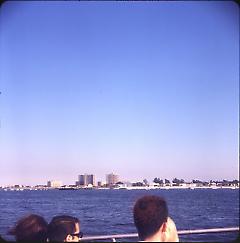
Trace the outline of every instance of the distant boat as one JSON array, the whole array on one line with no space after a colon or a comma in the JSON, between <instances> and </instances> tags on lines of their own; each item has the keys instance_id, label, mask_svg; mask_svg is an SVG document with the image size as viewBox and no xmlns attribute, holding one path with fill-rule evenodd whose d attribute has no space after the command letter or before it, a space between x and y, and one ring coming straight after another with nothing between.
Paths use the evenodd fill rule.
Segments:
<instances>
[{"instance_id":1,"label":"distant boat","mask_svg":"<svg viewBox=\"0 0 240 243\"><path fill-rule=\"evenodd\" d=\"M67 187L63 188L59 188L59 190L77 190L74 188L70 187Z\"/></svg>"}]
</instances>

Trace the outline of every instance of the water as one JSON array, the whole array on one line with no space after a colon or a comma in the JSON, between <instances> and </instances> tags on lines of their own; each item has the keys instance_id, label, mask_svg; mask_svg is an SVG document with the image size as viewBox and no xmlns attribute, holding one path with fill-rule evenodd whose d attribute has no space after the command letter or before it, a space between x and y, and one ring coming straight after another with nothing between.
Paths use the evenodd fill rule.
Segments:
<instances>
[{"instance_id":1,"label":"water","mask_svg":"<svg viewBox=\"0 0 240 243\"><path fill-rule=\"evenodd\" d=\"M27 214L32 213L41 215L49 222L54 215L66 214L78 217L81 222L81 230L85 236L90 235L120 234L125 233L137 233L133 222L132 211L134 203L138 198L144 195L151 194L162 196L166 199L168 203L170 216L174 219L178 230L207 228L228 227L232 227L239 226L239 190L223 189L214 190L210 189L184 190L173 190L152 190L148 191L144 190L85 190L63 191L56 190L38 191L0 191L0 235L9 240L13 240L12 236L7 235L7 231L13 226L18 219ZM205 234L198 235L180 236L180 240L185 241L227 241L236 239L238 232L235 233Z\"/></svg>"}]
</instances>

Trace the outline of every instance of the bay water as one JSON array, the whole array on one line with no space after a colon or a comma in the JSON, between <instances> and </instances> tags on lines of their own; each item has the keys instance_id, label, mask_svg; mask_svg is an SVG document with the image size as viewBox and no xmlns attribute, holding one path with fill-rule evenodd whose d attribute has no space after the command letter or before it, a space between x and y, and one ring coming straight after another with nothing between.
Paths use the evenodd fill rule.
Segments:
<instances>
[{"instance_id":1,"label":"bay water","mask_svg":"<svg viewBox=\"0 0 240 243\"><path fill-rule=\"evenodd\" d=\"M193 190L183 189L174 189L166 190L162 189L148 190L68 190L56 190L34 191L27 190L23 191L6 191L0 190L0 235L9 241L14 239L7 234L8 230L22 217L32 213L41 215L49 222L53 216L64 214L71 215L79 218L81 223L81 231L87 236L114 234L136 233L132 212L135 201L142 196L147 195L156 195L164 197L168 204L170 217L172 217L176 224L178 230L201 229L208 228L231 227L239 226L239 189L219 189L215 190L211 189L197 189ZM191 235L180 236L180 241L229 241L233 240L237 237L238 232L233 233L227 233Z\"/></svg>"}]
</instances>

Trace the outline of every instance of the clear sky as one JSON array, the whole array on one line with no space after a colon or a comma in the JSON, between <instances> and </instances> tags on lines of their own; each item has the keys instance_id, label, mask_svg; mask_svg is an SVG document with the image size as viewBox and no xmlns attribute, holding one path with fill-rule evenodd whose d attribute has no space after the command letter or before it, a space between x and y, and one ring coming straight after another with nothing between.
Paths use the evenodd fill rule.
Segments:
<instances>
[{"instance_id":1,"label":"clear sky","mask_svg":"<svg viewBox=\"0 0 240 243\"><path fill-rule=\"evenodd\" d=\"M197 179L207 180L214 179L238 179L239 89L239 8L234 2L199 1L187 2L118 2L40 1L21 2L7 1L0 8L0 117L1 121L0 136L0 184L45 184L47 180L61 180L67 184L76 182L78 174L89 173L95 174L97 180L105 180L105 174L113 172L119 174L120 179L133 181L147 178L150 182L155 177L172 179L176 177L188 180Z\"/></svg>"}]
</instances>

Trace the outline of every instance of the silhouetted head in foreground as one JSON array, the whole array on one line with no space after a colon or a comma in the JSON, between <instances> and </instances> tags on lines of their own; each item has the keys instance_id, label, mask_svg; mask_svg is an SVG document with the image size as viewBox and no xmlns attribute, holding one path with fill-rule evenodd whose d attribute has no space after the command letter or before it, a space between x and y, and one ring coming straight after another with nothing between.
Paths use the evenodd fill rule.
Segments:
<instances>
[{"instance_id":1,"label":"silhouetted head in foreground","mask_svg":"<svg viewBox=\"0 0 240 243\"><path fill-rule=\"evenodd\" d=\"M47 223L43 217L33 214L30 215L25 217L21 219L17 222L15 227L9 231L9 234L14 235L17 242L18 241L31 241L46 242L47 238Z\"/></svg>"},{"instance_id":2,"label":"silhouetted head in foreground","mask_svg":"<svg viewBox=\"0 0 240 243\"><path fill-rule=\"evenodd\" d=\"M63 216L57 216L52 219L48 226L48 239L49 241L66 242L77 242L82 238L82 234L80 231L80 222L78 218L73 217L65 215L61 215Z\"/></svg>"},{"instance_id":3,"label":"silhouetted head in foreground","mask_svg":"<svg viewBox=\"0 0 240 243\"><path fill-rule=\"evenodd\" d=\"M138 200L135 204L133 212L134 216L134 222L137 229L140 240L145 241L170 241L175 240L173 241L178 241L177 233L176 228L174 223L168 216L168 209L166 201L162 198L157 196L144 196Z\"/></svg>"}]
</instances>

